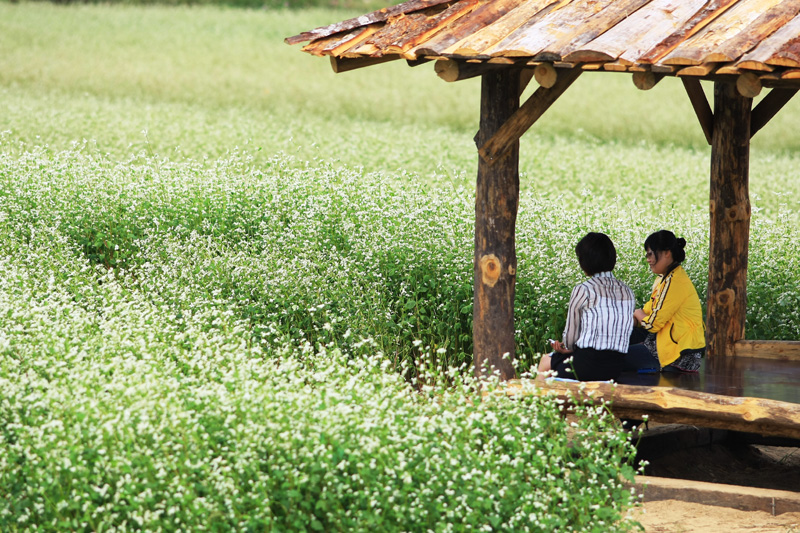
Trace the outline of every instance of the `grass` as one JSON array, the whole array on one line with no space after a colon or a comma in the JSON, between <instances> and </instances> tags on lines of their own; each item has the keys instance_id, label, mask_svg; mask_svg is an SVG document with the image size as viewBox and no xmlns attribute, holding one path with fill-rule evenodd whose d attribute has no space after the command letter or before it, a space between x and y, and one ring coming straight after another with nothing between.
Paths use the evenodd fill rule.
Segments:
<instances>
[{"instance_id":1,"label":"grass","mask_svg":"<svg viewBox=\"0 0 800 533\"><path fill-rule=\"evenodd\" d=\"M0 4L3 31L0 37L0 88L5 105L0 128L12 131L12 139L62 149L88 138L98 151L118 158L145 149L168 158L221 158L234 147L247 148L267 159L280 150L305 162L319 159L394 175L414 174L427 181L473 182L476 163L472 138L477 128L479 92L478 80L448 84L435 77L431 65L410 68L400 61L336 76L325 59L311 57L281 42L288 35L353 16L359 12L265 10L259 11L189 7L54 6L50 4ZM636 90L627 75L586 73L523 139L521 155L522 186L543 193L572 194L577 200L585 187L602 196L645 199L659 197L681 209L707 204L708 148L679 80L667 79L647 93ZM797 207L793 174L799 142L793 131L800 104L794 100L754 138L751 187L768 211L784 201L791 211ZM621 105L600 105L596 102L617 102Z\"/></svg>"},{"instance_id":2,"label":"grass","mask_svg":"<svg viewBox=\"0 0 800 533\"><path fill-rule=\"evenodd\" d=\"M462 529L615 531L633 528L625 510L638 500L622 485L632 448L603 406L583 406L574 426L565 422L555 401L540 397L524 403L481 394L470 376L475 149L470 140L477 126L478 87L474 80L447 85L428 68L393 63L335 76L326 62L281 43L284 37L358 13L322 10L241 10L207 7L0 4L0 494L0 531L246 530ZM704 299L707 258L708 149L679 82L667 79L647 94L636 90L625 75L585 75L522 141L516 318L519 372L529 371L550 338L560 335L570 288L582 279L572 246L588 230L608 232L621 254L616 273L645 299L651 280L640 245L652 230L668 227L689 241L687 269ZM794 339L800 337L800 297L789 273L798 270L798 255L786 244L798 241L796 101L754 139L751 176L753 204L747 333L750 338Z\"/></svg>"}]
</instances>

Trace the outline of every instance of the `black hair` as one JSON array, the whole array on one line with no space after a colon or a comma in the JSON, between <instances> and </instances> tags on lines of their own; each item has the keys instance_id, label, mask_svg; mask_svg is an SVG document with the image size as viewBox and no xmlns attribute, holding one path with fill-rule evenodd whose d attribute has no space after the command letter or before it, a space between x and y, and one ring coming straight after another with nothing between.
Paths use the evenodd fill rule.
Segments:
<instances>
[{"instance_id":1,"label":"black hair","mask_svg":"<svg viewBox=\"0 0 800 533\"><path fill-rule=\"evenodd\" d=\"M656 261L660 252L665 251L671 251L674 263L682 263L685 259L685 252L686 240L683 238L677 238L671 231L665 230L660 230L649 235L644 243L645 250L649 249L654 253Z\"/></svg>"},{"instance_id":2,"label":"black hair","mask_svg":"<svg viewBox=\"0 0 800 533\"><path fill-rule=\"evenodd\" d=\"M590 276L599 273L613 270L617 259L617 254L613 243L609 237L602 233L590 232L577 243L575 251L578 258L579 264L585 273Z\"/></svg>"}]
</instances>

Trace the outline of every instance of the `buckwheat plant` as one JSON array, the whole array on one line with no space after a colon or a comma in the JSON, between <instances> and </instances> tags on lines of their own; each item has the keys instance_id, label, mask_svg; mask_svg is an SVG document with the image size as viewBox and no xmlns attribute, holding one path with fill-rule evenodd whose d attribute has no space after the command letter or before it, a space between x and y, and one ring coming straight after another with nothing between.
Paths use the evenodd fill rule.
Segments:
<instances>
[{"instance_id":1,"label":"buckwheat plant","mask_svg":"<svg viewBox=\"0 0 800 533\"><path fill-rule=\"evenodd\" d=\"M247 152L233 149L225 158L176 162L146 151L115 159L77 142L68 150L22 145L0 151L0 495L0 531L156 531L433 530L623 531L634 527L626 511L639 500L623 482L632 478L631 446L601 404L579 405L575 417L564 418L559 402L530 390L524 399L506 397L497 381L475 382L471 358L473 199L467 187L436 187L411 175L398 179L321 161L304 163L281 153L257 164ZM644 299L652 279L642 259L641 242L648 232L668 224L690 242L688 271L702 288L705 210L679 214L655 200L643 204L586 192L580 205L552 216L551 199L529 192L522 196L518 224L517 357L521 374L536 361L546 338L559 334L570 289L580 278L573 245L587 230L608 231L621 253L617 271ZM783 291L786 276L757 264L767 245L797 237L796 226L768 218L753 223L754 291ZM798 320L788 317L775 335L796 335ZM783 298L789 310L799 308L788 292ZM753 324L773 319L768 308Z\"/></svg>"}]
</instances>

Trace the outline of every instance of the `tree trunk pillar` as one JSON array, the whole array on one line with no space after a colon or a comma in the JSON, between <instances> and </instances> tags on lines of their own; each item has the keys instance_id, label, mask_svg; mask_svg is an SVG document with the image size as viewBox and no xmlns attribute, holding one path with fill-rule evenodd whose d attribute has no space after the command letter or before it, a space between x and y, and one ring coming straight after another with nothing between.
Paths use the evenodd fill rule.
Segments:
<instances>
[{"instance_id":1,"label":"tree trunk pillar","mask_svg":"<svg viewBox=\"0 0 800 533\"><path fill-rule=\"evenodd\" d=\"M749 156L751 111L752 99L741 96L738 92L735 83L716 82L714 86L714 113L710 181L710 218L709 267L707 309L707 356L711 358L734 354L733 343L744 338L746 308L746 281L751 209L749 195Z\"/></svg>"},{"instance_id":2,"label":"tree trunk pillar","mask_svg":"<svg viewBox=\"0 0 800 533\"><path fill-rule=\"evenodd\" d=\"M515 141L505 156L491 165L479 157L475 204L474 295L473 319L474 362L476 374L481 375L485 370L498 372L502 380L515 378L514 360L515 354L514 303L517 262L515 246L515 228L519 198L519 142ZM482 75L480 123L477 145L482 146L506 121L519 107L519 70L503 69Z\"/></svg>"}]
</instances>

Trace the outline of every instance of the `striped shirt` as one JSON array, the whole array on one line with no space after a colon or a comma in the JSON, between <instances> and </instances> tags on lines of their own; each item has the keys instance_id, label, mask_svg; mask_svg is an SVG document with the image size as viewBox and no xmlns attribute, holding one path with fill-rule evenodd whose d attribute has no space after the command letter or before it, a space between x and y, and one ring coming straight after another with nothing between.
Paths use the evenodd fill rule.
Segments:
<instances>
[{"instance_id":1,"label":"striped shirt","mask_svg":"<svg viewBox=\"0 0 800 533\"><path fill-rule=\"evenodd\" d=\"M595 274L588 280L578 285L573 289L569 304L566 325L563 336L563 343L571 350L578 348L593 348L599 350L611 350L619 352L627 352L634 321L635 296L632 290L624 283L618 280L609 271Z\"/></svg>"}]
</instances>

